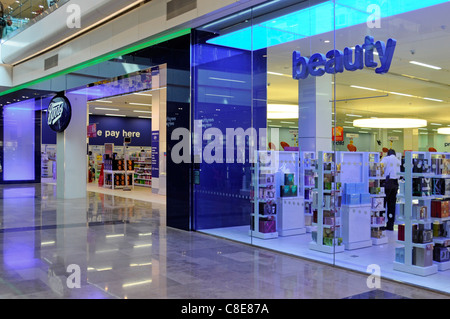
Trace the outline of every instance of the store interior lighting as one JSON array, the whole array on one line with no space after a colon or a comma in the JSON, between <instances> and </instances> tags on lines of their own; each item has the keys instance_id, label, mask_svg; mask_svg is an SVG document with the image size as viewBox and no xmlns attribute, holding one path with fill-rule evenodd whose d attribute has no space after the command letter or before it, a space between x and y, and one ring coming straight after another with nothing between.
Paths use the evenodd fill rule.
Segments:
<instances>
[{"instance_id":1,"label":"store interior lighting","mask_svg":"<svg viewBox=\"0 0 450 319\"><path fill-rule=\"evenodd\" d=\"M440 134L450 135L450 127L445 127L447 128L439 128L437 129L437 133Z\"/></svg>"},{"instance_id":2,"label":"store interior lighting","mask_svg":"<svg viewBox=\"0 0 450 319\"><path fill-rule=\"evenodd\" d=\"M368 118L364 119L358 119L353 121L353 127L370 128L412 128L427 127L427 121L422 119L404 118Z\"/></svg>"}]
</instances>

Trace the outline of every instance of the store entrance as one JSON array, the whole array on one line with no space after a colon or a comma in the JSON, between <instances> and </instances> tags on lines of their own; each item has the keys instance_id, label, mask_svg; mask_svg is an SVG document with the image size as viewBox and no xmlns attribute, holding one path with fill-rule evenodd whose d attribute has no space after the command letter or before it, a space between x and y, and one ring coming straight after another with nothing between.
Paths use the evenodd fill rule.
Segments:
<instances>
[{"instance_id":1,"label":"store entrance","mask_svg":"<svg viewBox=\"0 0 450 319\"><path fill-rule=\"evenodd\" d=\"M86 122L87 130L86 177L86 189L93 192L110 194L138 199L151 199L156 197L161 203L165 203L166 187L166 166L165 162L166 142L166 97L167 93L166 78L166 64L92 84L86 87L76 89L65 93L71 96L82 96L87 106ZM44 125L42 131L41 156L42 160L41 179L43 183L57 184L57 141L56 134ZM43 120L47 110L43 109ZM77 112L76 106L71 113ZM48 105L49 100L42 103Z\"/></svg>"},{"instance_id":2,"label":"store entrance","mask_svg":"<svg viewBox=\"0 0 450 319\"><path fill-rule=\"evenodd\" d=\"M152 91L144 91L140 92L88 101L89 113L88 138L89 142L88 151L89 160L88 189L93 190L100 188L125 191L144 190L151 191L152 183L152 100Z\"/></svg>"}]
</instances>

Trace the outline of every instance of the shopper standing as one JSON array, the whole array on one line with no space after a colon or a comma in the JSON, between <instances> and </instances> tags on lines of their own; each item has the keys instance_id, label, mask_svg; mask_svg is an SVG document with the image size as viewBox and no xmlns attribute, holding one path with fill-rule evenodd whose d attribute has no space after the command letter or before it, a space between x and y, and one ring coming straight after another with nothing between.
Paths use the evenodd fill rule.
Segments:
<instances>
[{"instance_id":1,"label":"shopper standing","mask_svg":"<svg viewBox=\"0 0 450 319\"><path fill-rule=\"evenodd\" d=\"M401 162L396 156L395 150L389 149L386 156L382 160L381 162L384 169L385 186L385 192L386 196L385 198L386 202L387 224L386 229L392 231L394 226L395 218L396 199L399 186L398 181L398 174L400 171Z\"/></svg>"}]
</instances>

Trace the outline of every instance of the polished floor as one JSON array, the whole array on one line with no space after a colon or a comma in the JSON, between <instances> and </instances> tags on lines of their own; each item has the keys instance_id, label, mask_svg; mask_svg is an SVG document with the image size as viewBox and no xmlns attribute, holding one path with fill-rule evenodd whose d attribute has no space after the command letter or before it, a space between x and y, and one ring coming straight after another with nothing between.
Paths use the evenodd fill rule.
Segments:
<instances>
[{"instance_id":1,"label":"polished floor","mask_svg":"<svg viewBox=\"0 0 450 319\"><path fill-rule=\"evenodd\" d=\"M4 186L0 187L0 298L5 299L173 299L295 299L386 298L449 298L449 296L392 281L382 280L378 288L368 288L368 275L326 265L197 232L187 232L167 227L165 223L165 204L158 197L137 189L133 192L116 191L108 193L95 188L88 189L86 199L61 200L55 198L55 185L49 184ZM139 192L142 200L135 198Z\"/></svg>"}]
</instances>

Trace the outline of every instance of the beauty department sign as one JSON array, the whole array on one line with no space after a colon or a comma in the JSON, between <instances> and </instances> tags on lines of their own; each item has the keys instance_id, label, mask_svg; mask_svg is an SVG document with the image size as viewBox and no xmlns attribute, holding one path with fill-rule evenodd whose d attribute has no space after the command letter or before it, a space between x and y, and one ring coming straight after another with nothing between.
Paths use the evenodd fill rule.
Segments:
<instances>
[{"instance_id":1,"label":"beauty department sign","mask_svg":"<svg viewBox=\"0 0 450 319\"><path fill-rule=\"evenodd\" d=\"M344 72L344 69L348 71L354 71L362 69L365 67L374 68L377 74L383 74L388 72L392 61L397 42L395 39L388 39L387 44L381 41L374 42L374 38L366 35L364 44L355 46L354 53L352 48L345 47L344 51L336 50L329 51L326 55L319 53L315 53L308 58L301 55L299 51L293 51L292 66L293 78L298 80L301 79L306 79L309 75L314 76L321 76L327 73L332 74ZM380 62L380 66L374 60L374 49L378 52Z\"/></svg>"}]
</instances>

